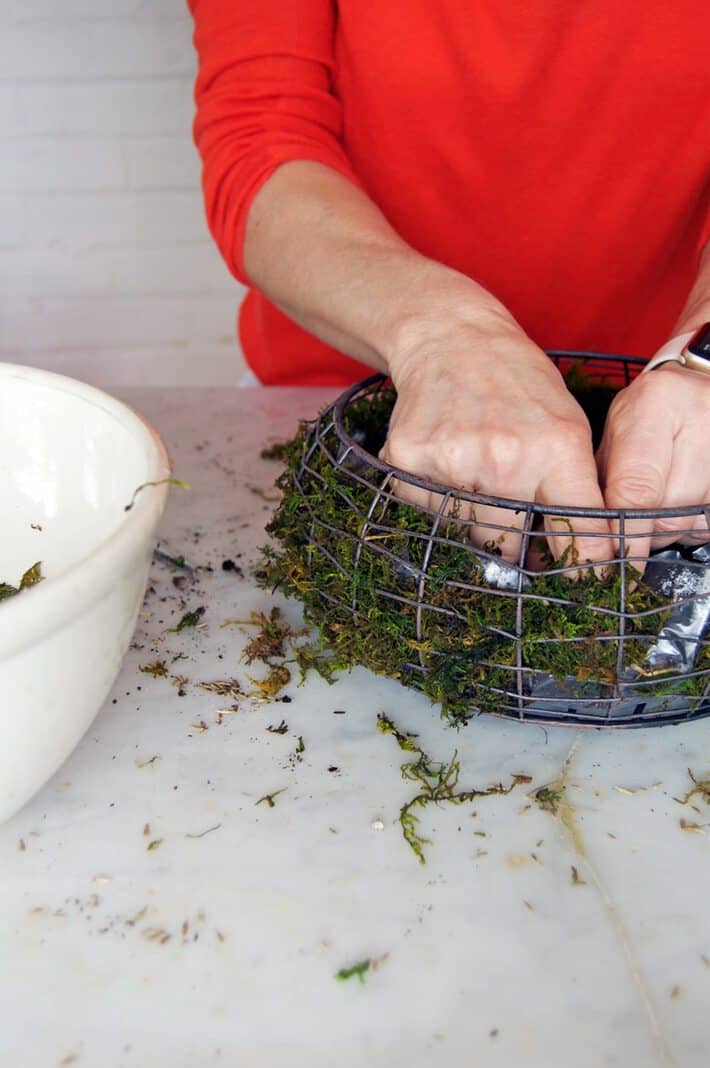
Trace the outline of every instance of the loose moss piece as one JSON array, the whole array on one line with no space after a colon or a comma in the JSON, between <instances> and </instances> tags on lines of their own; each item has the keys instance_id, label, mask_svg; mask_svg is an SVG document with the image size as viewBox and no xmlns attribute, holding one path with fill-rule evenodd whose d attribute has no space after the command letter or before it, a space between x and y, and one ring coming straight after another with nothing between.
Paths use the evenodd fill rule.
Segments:
<instances>
[{"instance_id":1,"label":"loose moss piece","mask_svg":"<svg viewBox=\"0 0 710 1068\"><path fill-rule=\"evenodd\" d=\"M200 606L193 611L185 613L175 628L168 628L168 632L177 633L189 628L196 627L200 622L206 611L205 606Z\"/></svg>"},{"instance_id":2,"label":"loose moss piece","mask_svg":"<svg viewBox=\"0 0 710 1068\"><path fill-rule=\"evenodd\" d=\"M350 967L342 968L335 974L334 978L339 981L346 981L356 976L362 985L365 980L365 975L371 968L372 961L368 958Z\"/></svg>"},{"instance_id":3,"label":"loose moss piece","mask_svg":"<svg viewBox=\"0 0 710 1068\"><path fill-rule=\"evenodd\" d=\"M256 696L265 701L273 701L281 691L291 680L291 672L282 664L276 664L271 666L267 675L264 679L257 679L249 675L247 677L255 688L249 696Z\"/></svg>"},{"instance_id":4,"label":"loose moss piece","mask_svg":"<svg viewBox=\"0 0 710 1068\"><path fill-rule=\"evenodd\" d=\"M694 785L682 798L673 798L681 804L686 805L698 794L708 804L710 804L710 778L702 779L697 779L691 769L688 769L688 773Z\"/></svg>"},{"instance_id":5,"label":"loose moss piece","mask_svg":"<svg viewBox=\"0 0 710 1068\"><path fill-rule=\"evenodd\" d=\"M240 683L237 679L229 679L220 681L208 682L201 682L197 684L200 689L207 692L214 693L220 696L225 696L234 699L245 695Z\"/></svg>"},{"instance_id":6,"label":"loose moss piece","mask_svg":"<svg viewBox=\"0 0 710 1068\"><path fill-rule=\"evenodd\" d=\"M419 735L403 731L396 726L391 719L387 717L384 713L380 713L377 718L377 726L381 733L394 736L401 750L420 752L419 748L414 741Z\"/></svg>"},{"instance_id":7,"label":"loose moss piece","mask_svg":"<svg viewBox=\"0 0 710 1068\"><path fill-rule=\"evenodd\" d=\"M259 632L248 641L242 657L248 665L258 659L268 663L275 658L283 658L285 654L284 647L284 642L292 633L292 627L283 619L280 607L274 606L267 617L263 612L253 611L249 620L231 620L226 622L259 627Z\"/></svg>"},{"instance_id":8,"label":"loose moss piece","mask_svg":"<svg viewBox=\"0 0 710 1068\"><path fill-rule=\"evenodd\" d=\"M153 765L156 761L160 759L160 755L155 755L150 758L146 760L141 762L137 761L134 762L136 767L140 769Z\"/></svg>"},{"instance_id":9,"label":"loose moss piece","mask_svg":"<svg viewBox=\"0 0 710 1068\"><path fill-rule=\"evenodd\" d=\"M17 587L5 582L0 583L0 602L15 596L24 590L39 583L43 578L41 571L41 561L38 561L24 572Z\"/></svg>"},{"instance_id":10,"label":"loose moss piece","mask_svg":"<svg viewBox=\"0 0 710 1068\"><path fill-rule=\"evenodd\" d=\"M154 554L155 558L180 570L193 571L193 569L187 562L183 554L173 556L158 549L155 549Z\"/></svg>"},{"instance_id":11,"label":"loose moss piece","mask_svg":"<svg viewBox=\"0 0 710 1068\"><path fill-rule=\"evenodd\" d=\"M149 487L154 487L166 484L172 485L184 490L190 490L191 486L185 481L173 477L160 480L145 482L136 488L130 501L124 507L125 512L130 511L134 506L136 498L141 491Z\"/></svg>"},{"instance_id":12,"label":"loose moss piece","mask_svg":"<svg viewBox=\"0 0 710 1068\"><path fill-rule=\"evenodd\" d=\"M509 793L518 785L529 780L529 776L513 775L509 786L505 787L500 783L481 788L459 790L460 764L456 750L448 763L431 760L423 750L413 742L413 736L401 730L387 717L382 714L378 717L378 728L382 733L393 734L401 749L418 754L417 760L401 765L401 774L405 780L417 783L420 792L401 807L399 818L404 838L421 864L425 864L424 846L432 842L419 833L420 816L417 811L429 805L445 801L455 804L462 804L480 797Z\"/></svg>"},{"instance_id":13,"label":"loose moss piece","mask_svg":"<svg viewBox=\"0 0 710 1068\"><path fill-rule=\"evenodd\" d=\"M304 740L302 736L298 736L298 742L296 750L296 754L302 754L305 750L305 744Z\"/></svg>"},{"instance_id":14,"label":"loose moss piece","mask_svg":"<svg viewBox=\"0 0 710 1068\"><path fill-rule=\"evenodd\" d=\"M286 791L287 788L283 788L272 793L263 796L255 803L255 807L263 803L267 804L269 808L275 808L275 800L277 796Z\"/></svg>"},{"instance_id":15,"label":"loose moss piece","mask_svg":"<svg viewBox=\"0 0 710 1068\"><path fill-rule=\"evenodd\" d=\"M185 833L184 838L197 839L202 838L215 831L221 828L222 824L218 823L198 833Z\"/></svg>"},{"instance_id":16,"label":"loose moss piece","mask_svg":"<svg viewBox=\"0 0 710 1068\"><path fill-rule=\"evenodd\" d=\"M21 579L19 589L22 590L26 589L39 583L43 577L41 573L41 562L38 561L25 571Z\"/></svg>"},{"instance_id":17,"label":"loose moss piece","mask_svg":"<svg viewBox=\"0 0 710 1068\"><path fill-rule=\"evenodd\" d=\"M155 678L163 677L167 677L168 671L165 661L161 660L156 660L148 664L139 666L139 670L143 673L148 674Z\"/></svg>"},{"instance_id":18,"label":"loose moss piece","mask_svg":"<svg viewBox=\"0 0 710 1068\"><path fill-rule=\"evenodd\" d=\"M706 834L702 826L696 822L684 819L680 819L679 824L681 829L688 832L700 834Z\"/></svg>"},{"instance_id":19,"label":"loose moss piece","mask_svg":"<svg viewBox=\"0 0 710 1068\"><path fill-rule=\"evenodd\" d=\"M285 720L282 719L279 725L268 725L266 728L267 732L283 735L288 732L288 725Z\"/></svg>"},{"instance_id":20,"label":"loose moss piece","mask_svg":"<svg viewBox=\"0 0 710 1068\"><path fill-rule=\"evenodd\" d=\"M282 442L277 441L261 450L259 455L262 459L276 461L281 461L285 458L288 447L288 441Z\"/></svg>"},{"instance_id":21,"label":"loose moss piece","mask_svg":"<svg viewBox=\"0 0 710 1068\"><path fill-rule=\"evenodd\" d=\"M563 796L563 791L550 786L543 786L533 793L533 798L542 810L547 811L556 816Z\"/></svg>"}]
</instances>

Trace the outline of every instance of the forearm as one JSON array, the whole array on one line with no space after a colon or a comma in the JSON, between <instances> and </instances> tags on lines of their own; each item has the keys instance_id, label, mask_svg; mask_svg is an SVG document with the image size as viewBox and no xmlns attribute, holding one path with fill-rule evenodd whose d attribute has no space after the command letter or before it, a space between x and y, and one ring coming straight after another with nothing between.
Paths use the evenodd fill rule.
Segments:
<instances>
[{"instance_id":1,"label":"forearm","mask_svg":"<svg viewBox=\"0 0 710 1068\"><path fill-rule=\"evenodd\" d=\"M673 331L673 335L681 334L690 330L694 330L710 320L710 241L704 248L695 282L680 316Z\"/></svg>"},{"instance_id":2,"label":"forearm","mask_svg":"<svg viewBox=\"0 0 710 1068\"><path fill-rule=\"evenodd\" d=\"M244 253L246 270L252 282L292 319L327 343L378 369L390 371L401 354L406 353L409 338L420 334L423 323L436 338L436 321L446 325L453 317L472 324L508 313L491 294L463 275L417 253L399 237L376 206L345 178L319 163L295 161L280 167L258 192L250 209Z\"/></svg>"}]
</instances>

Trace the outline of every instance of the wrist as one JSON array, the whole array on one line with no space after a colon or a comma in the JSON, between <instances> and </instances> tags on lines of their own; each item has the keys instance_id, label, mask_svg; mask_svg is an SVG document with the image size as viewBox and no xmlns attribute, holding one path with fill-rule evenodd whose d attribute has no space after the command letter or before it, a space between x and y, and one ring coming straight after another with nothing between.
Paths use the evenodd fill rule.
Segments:
<instances>
[{"instance_id":1,"label":"wrist","mask_svg":"<svg viewBox=\"0 0 710 1068\"><path fill-rule=\"evenodd\" d=\"M685 309L674 328L671 341L678 339L687 334L692 334L708 321L710 321L710 295L706 299L693 303L693 305Z\"/></svg>"},{"instance_id":2,"label":"wrist","mask_svg":"<svg viewBox=\"0 0 710 1068\"><path fill-rule=\"evenodd\" d=\"M445 355L464 330L473 344L478 337L482 342L520 332L520 328L506 308L488 291L460 273L436 263L425 262L407 287L405 300L389 308L381 339L380 352L395 383L407 367L433 356Z\"/></svg>"},{"instance_id":3,"label":"wrist","mask_svg":"<svg viewBox=\"0 0 710 1068\"><path fill-rule=\"evenodd\" d=\"M682 334L677 334L662 346L644 368L642 374L659 369L676 369L681 366L685 371L698 372L707 378L710 373L710 321L706 321L696 330L690 330Z\"/></svg>"}]
</instances>

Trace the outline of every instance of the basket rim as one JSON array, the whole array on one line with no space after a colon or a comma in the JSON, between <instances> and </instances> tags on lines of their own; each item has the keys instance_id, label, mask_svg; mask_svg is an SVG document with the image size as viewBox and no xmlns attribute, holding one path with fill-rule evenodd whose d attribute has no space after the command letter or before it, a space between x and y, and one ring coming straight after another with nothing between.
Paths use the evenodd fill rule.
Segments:
<instances>
[{"instance_id":1,"label":"basket rim","mask_svg":"<svg viewBox=\"0 0 710 1068\"><path fill-rule=\"evenodd\" d=\"M364 463L390 477L438 495L451 497L471 503L504 509L517 513L524 512L539 515L610 519L648 519L677 518L704 515L710 536L710 501L682 507L655 509L598 509L567 505L547 505L525 500L488 495L473 491L459 489L434 482L389 464L366 450L349 434L345 426L345 414L347 407L356 397L389 380L389 375L377 373L350 386L337 398L332 407L335 430L341 442ZM575 359L602 364L621 364L641 368L648 362L639 357L616 354L551 349L546 354L553 359Z\"/></svg>"}]
</instances>

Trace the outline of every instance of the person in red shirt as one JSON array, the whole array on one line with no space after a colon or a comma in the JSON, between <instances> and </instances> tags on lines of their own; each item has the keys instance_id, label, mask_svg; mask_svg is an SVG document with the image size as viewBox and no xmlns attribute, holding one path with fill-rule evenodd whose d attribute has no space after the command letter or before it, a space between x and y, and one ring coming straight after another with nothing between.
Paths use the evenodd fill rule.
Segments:
<instances>
[{"instance_id":1,"label":"person in red shirt","mask_svg":"<svg viewBox=\"0 0 710 1068\"><path fill-rule=\"evenodd\" d=\"M707 61L708 0L649 5L641 0L532 0L528 2L439 0L190 0L199 62L195 138L204 163L203 182L209 226L233 274L251 287L240 313L240 336L249 365L263 383L345 385L378 368L391 375L398 395L383 458L403 469L490 495L586 508L671 507L710 500L710 377L673 363L636 378L612 404L601 448L594 457L589 424L543 348L595 349L649 356L671 337L680 352L683 335L710 319L710 65ZM600 518L577 522L581 558L599 561L614 556L613 533ZM631 523L628 552L644 557L650 547ZM507 537L501 547L505 558L517 561L520 539ZM674 540L673 530L659 523L654 546ZM479 523L501 521L495 509L476 509Z\"/></svg>"}]
</instances>

